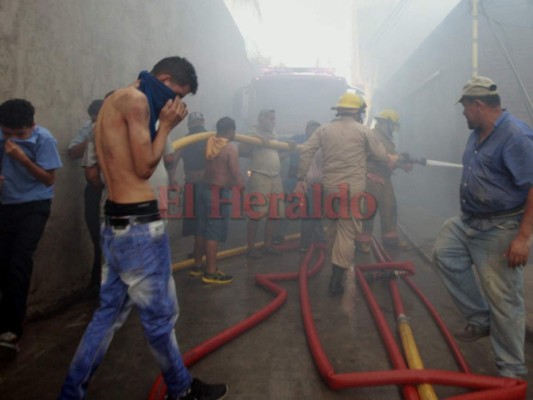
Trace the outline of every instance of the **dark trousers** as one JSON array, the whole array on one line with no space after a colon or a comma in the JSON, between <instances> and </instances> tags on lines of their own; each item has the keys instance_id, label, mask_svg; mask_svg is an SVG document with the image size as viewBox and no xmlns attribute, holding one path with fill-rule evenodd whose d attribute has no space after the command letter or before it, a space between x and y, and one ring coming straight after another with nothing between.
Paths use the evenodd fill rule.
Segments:
<instances>
[{"instance_id":1,"label":"dark trousers","mask_svg":"<svg viewBox=\"0 0 533 400\"><path fill-rule=\"evenodd\" d=\"M100 231L101 227L100 214L100 209L101 191L97 191L89 184L87 184L84 190L84 217L93 245L93 260L90 285L92 288L100 288L101 272L101 262Z\"/></svg>"},{"instance_id":2,"label":"dark trousers","mask_svg":"<svg viewBox=\"0 0 533 400\"><path fill-rule=\"evenodd\" d=\"M22 324L25 316L27 299L33 267L33 256L43 232L50 213L51 200L42 200L12 205L0 205L0 290L1 294L0 305L0 333L8 331L20 336L22 332Z\"/></svg>"}]
</instances>

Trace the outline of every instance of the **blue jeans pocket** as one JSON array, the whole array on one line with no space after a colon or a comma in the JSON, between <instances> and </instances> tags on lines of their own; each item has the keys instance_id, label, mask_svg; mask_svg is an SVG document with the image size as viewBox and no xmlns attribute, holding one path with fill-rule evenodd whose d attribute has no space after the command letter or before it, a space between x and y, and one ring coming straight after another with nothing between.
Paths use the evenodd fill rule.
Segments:
<instances>
[{"instance_id":1,"label":"blue jeans pocket","mask_svg":"<svg viewBox=\"0 0 533 400\"><path fill-rule=\"evenodd\" d=\"M520 224L520 221L516 220L504 220L502 221L494 221L496 229L497 228L503 230L509 231L513 231L518 229Z\"/></svg>"},{"instance_id":2,"label":"blue jeans pocket","mask_svg":"<svg viewBox=\"0 0 533 400\"><path fill-rule=\"evenodd\" d=\"M127 272L142 269L144 265L142 253L142 239L138 237L126 235L124 236L115 238L112 251L115 264L119 270L119 272Z\"/></svg>"}]
</instances>

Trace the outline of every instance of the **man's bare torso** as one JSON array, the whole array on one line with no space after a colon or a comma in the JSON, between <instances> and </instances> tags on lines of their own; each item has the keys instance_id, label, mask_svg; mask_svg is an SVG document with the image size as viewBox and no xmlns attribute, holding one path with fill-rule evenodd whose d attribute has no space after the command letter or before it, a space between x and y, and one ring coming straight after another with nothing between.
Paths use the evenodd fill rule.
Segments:
<instances>
[{"instance_id":1,"label":"man's bare torso","mask_svg":"<svg viewBox=\"0 0 533 400\"><path fill-rule=\"evenodd\" d=\"M141 202L155 200L155 195L148 181L138 176L135 171L130 145L130 138L125 117L125 113L133 99L145 98L144 94L137 89L136 84L116 91L106 100L99 114L97 122L95 139L97 156L99 165L104 175L109 194L109 200L121 204ZM146 113L150 112L146 103Z\"/></svg>"},{"instance_id":2,"label":"man's bare torso","mask_svg":"<svg viewBox=\"0 0 533 400\"><path fill-rule=\"evenodd\" d=\"M240 177L240 172L238 169L238 154L236 149L231 144L227 144L214 159L206 160L204 177L205 181L211 184L225 187L229 187L235 185L240 185L239 179Z\"/></svg>"}]
</instances>

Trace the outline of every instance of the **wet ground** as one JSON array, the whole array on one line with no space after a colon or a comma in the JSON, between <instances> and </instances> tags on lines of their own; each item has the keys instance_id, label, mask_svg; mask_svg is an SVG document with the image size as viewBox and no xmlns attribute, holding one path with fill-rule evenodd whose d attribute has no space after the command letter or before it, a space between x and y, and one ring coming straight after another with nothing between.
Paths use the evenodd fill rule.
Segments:
<instances>
[{"instance_id":1,"label":"wet ground","mask_svg":"<svg viewBox=\"0 0 533 400\"><path fill-rule=\"evenodd\" d=\"M279 283L289 292L286 304L262 323L200 361L191 368L193 375L212 382L226 382L230 389L228 399L282 399L344 399L391 400L403 398L397 386L370 387L337 391L330 390L319 375L308 349L300 314L298 283L293 281ZM270 293L255 285L255 273L297 272L300 256L297 251L287 251L280 257L269 257L251 263L241 256L222 261L219 268L235 276L234 282L226 286L209 286L189 277L186 270L176 271L175 276L181 312L176 328L179 344L184 353L209 338L244 319L274 299ZM20 354L14 362L0 365L0 399L55 399L77 345L96 305L96 301L88 299L71 305L55 315L28 323ZM326 293L331 269L327 266L309 281L309 291L315 324L327 355L336 373L391 369L388 357L366 304L352 274L347 277L345 296L332 298ZM137 315L133 312L125 325L116 335L104 360L90 385L88 399L146 399L159 371L147 347ZM425 309L406 286L400 283L400 289L422 359L427 368L457 371L456 366L441 336ZM437 276L420 252L412 250L390 255L396 260L413 260L417 269L413 280L432 302L452 331L462 329L463 321ZM495 371L489 340L485 338L473 343L459 345L474 373L494 375ZM385 281L375 281L372 286L394 334L393 305ZM171 233L175 261L183 259L190 249L191 240L179 238L177 223L171 222L168 229ZM230 247L243 244L244 223L233 222ZM413 239L423 252L431 246L431 238L418 230ZM435 386L439 398L465 392L461 389ZM533 371L533 345L528 341L526 348L528 364ZM373 262L370 256L358 255L358 263Z\"/></svg>"}]
</instances>

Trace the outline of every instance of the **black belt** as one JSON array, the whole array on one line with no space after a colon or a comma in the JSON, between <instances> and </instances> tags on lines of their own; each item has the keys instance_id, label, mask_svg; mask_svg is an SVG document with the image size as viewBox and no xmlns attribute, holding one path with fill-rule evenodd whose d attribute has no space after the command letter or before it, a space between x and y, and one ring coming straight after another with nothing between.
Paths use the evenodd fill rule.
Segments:
<instances>
[{"instance_id":1,"label":"black belt","mask_svg":"<svg viewBox=\"0 0 533 400\"><path fill-rule=\"evenodd\" d=\"M519 215L523 213L524 211L523 207L519 207L514 209L509 210L490 213L471 213L469 212L465 213L465 215L472 218L481 219L487 219L496 218L509 217Z\"/></svg>"},{"instance_id":2,"label":"black belt","mask_svg":"<svg viewBox=\"0 0 533 400\"><path fill-rule=\"evenodd\" d=\"M273 176L265 173L252 170L251 169L251 174L256 174L264 176L271 178L274 178L279 176L279 172L278 174L274 175Z\"/></svg>"},{"instance_id":3,"label":"black belt","mask_svg":"<svg viewBox=\"0 0 533 400\"><path fill-rule=\"evenodd\" d=\"M144 224L161 220L160 214L152 214L154 215L140 216L124 216L120 217L116 216L105 216L104 219L106 226L124 228L130 225Z\"/></svg>"}]
</instances>

